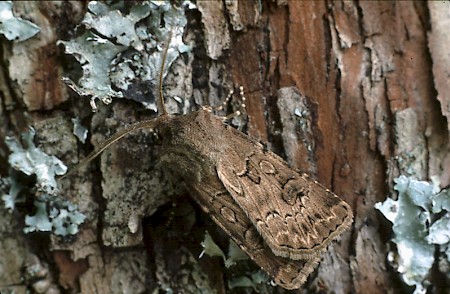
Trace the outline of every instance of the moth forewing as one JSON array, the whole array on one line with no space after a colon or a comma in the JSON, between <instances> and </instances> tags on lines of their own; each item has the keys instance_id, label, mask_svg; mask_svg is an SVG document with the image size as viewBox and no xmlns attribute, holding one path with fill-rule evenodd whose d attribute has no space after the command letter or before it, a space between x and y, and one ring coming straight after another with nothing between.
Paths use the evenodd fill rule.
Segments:
<instances>
[{"instance_id":1,"label":"moth forewing","mask_svg":"<svg viewBox=\"0 0 450 294\"><path fill-rule=\"evenodd\" d=\"M304 259L316 254L326 248L330 242L336 238L351 224L353 216L349 205L321 185L291 168L282 159L271 152L255 146L252 150L243 155L244 147L230 151L237 153L233 157L241 157L246 167L231 165L219 164L218 175L238 205L246 211L249 218L272 250L277 255L294 259Z\"/></svg>"},{"instance_id":2,"label":"moth forewing","mask_svg":"<svg viewBox=\"0 0 450 294\"><path fill-rule=\"evenodd\" d=\"M197 153L201 158L208 159L208 164L215 167L216 175L238 205L245 213L271 249L277 255L294 259L308 259L322 251L352 223L353 217L351 207L344 201L315 181L291 168L283 159L271 152L264 149L262 145L244 134L225 124L217 117L207 111L199 111L180 127L177 136L192 153Z\"/></svg>"},{"instance_id":3,"label":"moth forewing","mask_svg":"<svg viewBox=\"0 0 450 294\"><path fill-rule=\"evenodd\" d=\"M287 289L297 289L305 282L307 277L314 269L320 259L318 256L308 260L294 260L278 256L269 248L248 217L246 212L235 202L218 177L214 163L222 145L211 142L212 137L202 135L206 130L203 123L199 123L198 118L207 118L209 122L209 131L222 129L223 125L215 125L217 118L206 113L201 110L186 117L174 117L172 122L168 125L160 125L160 130L164 153L161 158L164 166L176 176L184 180L193 197L200 206L220 228L231 237L250 258L271 276L277 284ZM198 143L211 148L215 151L204 154ZM173 129L172 126L177 125L188 117L192 119L179 128ZM197 134L199 138L191 138L191 132ZM192 139L185 141L185 135ZM218 134L220 142L222 136Z\"/></svg>"},{"instance_id":4,"label":"moth forewing","mask_svg":"<svg viewBox=\"0 0 450 294\"><path fill-rule=\"evenodd\" d=\"M319 260L319 253L352 223L352 213L350 206L319 184L289 167L286 162L271 152L264 150L263 146L240 132L226 125L217 117L206 110L200 110L185 116L174 117L159 126L162 137L163 153L162 159L173 174L184 180L192 195L206 213L259 265L270 274L279 285L289 289L299 288Z\"/></svg>"}]
</instances>

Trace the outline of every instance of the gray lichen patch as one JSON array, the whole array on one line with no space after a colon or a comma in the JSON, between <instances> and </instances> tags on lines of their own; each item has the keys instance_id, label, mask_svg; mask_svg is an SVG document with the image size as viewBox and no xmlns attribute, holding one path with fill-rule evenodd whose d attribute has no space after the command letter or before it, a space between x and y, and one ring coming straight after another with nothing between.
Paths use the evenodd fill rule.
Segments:
<instances>
[{"instance_id":1,"label":"gray lichen patch","mask_svg":"<svg viewBox=\"0 0 450 294\"><path fill-rule=\"evenodd\" d=\"M11 167L29 176L35 174L37 178L37 182L41 191L52 195L57 189L57 185L55 176L62 175L67 171L67 167L57 158L53 156L49 156L40 149L35 146L33 141L35 134L35 130L31 127L29 131L22 134L22 138L25 144L25 147L13 137L6 137L5 142L10 150L11 152L8 161Z\"/></svg>"},{"instance_id":2,"label":"gray lichen patch","mask_svg":"<svg viewBox=\"0 0 450 294\"><path fill-rule=\"evenodd\" d=\"M73 133L78 139L78 140L84 144L85 143L87 138L88 132L87 128L82 125L80 120L77 116L77 118L72 118L73 128Z\"/></svg>"},{"instance_id":3,"label":"gray lichen patch","mask_svg":"<svg viewBox=\"0 0 450 294\"><path fill-rule=\"evenodd\" d=\"M230 289L239 288L247 288L243 290L247 293L269 293L268 287L270 287L270 277L266 273L261 270L250 273L248 276L242 276L233 278L228 282L228 286Z\"/></svg>"},{"instance_id":4,"label":"gray lichen patch","mask_svg":"<svg viewBox=\"0 0 450 294\"><path fill-rule=\"evenodd\" d=\"M203 250L198 258L202 258L203 255L207 255L213 257L222 257L225 266L230 272L234 272L234 267L241 261L249 260L249 257L239 247L233 240L229 239L229 246L226 256L222 249L216 244L214 240L208 232L205 232L204 240L201 243ZM248 292L252 289L257 293L265 293L270 286L271 277L262 270L258 270L241 275L234 274L232 279L229 280L227 285L229 289L240 288L248 288L244 290Z\"/></svg>"},{"instance_id":5,"label":"gray lichen patch","mask_svg":"<svg viewBox=\"0 0 450 294\"><path fill-rule=\"evenodd\" d=\"M8 159L10 166L14 169L28 176L36 175L36 194L33 203L35 207L35 215L26 215L24 232L27 233L36 231L47 232L52 231L54 234L63 236L76 234L78 231L78 226L83 223L86 217L78 211L78 206L58 196L59 191L56 180L56 176L64 174L68 169L57 157L48 155L35 145L33 141L35 134L35 130L31 127L28 131L22 134L22 139L24 146L18 140L13 137L8 137L4 140L11 152ZM15 209L15 203L19 201L24 201L18 195L23 186L19 181L19 177L15 176L15 173L11 172L9 180L10 189L8 194L2 196L6 208L11 209Z\"/></svg>"},{"instance_id":6,"label":"gray lichen patch","mask_svg":"<svg viewBox=\"0 0 450 294\"><path fill-rule=\"evenodd\" d=\"M5 178L0 179L2 187L5 191L1 197L4 202L4 206L7 210L11 212L15 209L17 203L24 203L25 199L20 193L25 187L18 179L18 173L13 168L9 172L9 176Z\"/></svg>"},{"instance_id":7,"label":"gray lichen patch","mask_svg":"<svg viewBox=\"0 0 450 294\"><path fill-rule=\"evenodd\" d=\"M249 258L239 247L234 241L230 239L229 242L228 254L226 256L222 249L215 243L213 239L208 232L205 232L204 240L201 243L203 249L199 257L200 258L205 254L214 257L214 256L221 257L223 260L226 268L229 268L234 265L241 260L248 260Z\"/></svg>"},{"instance_id":8,"label":"gray lichen patch","mask_svg":"<svg viewBox=\"0 0 450 294\"><path fill-rule=\"evenodd\" d=\"M13 11L13 1L0 1L0 34L3 34L8 40L13 41L24 41L34 36L40 32L40 28L32 22L25 20L19 17L15 17Z\"/></svg>"},{"instance_id":9,"label":"gray lichen patch","mask_svg":"<svg viewBox=\"0 0 450 294\"><path fill-rule=\"evenodd\" d=\"M102 2L93 1L88 4L88 10L82 22L85 26L94 29L103 36L107 38L114 38L115 43L128 47L130 46L139 51L143 50L144 46L135 31L135 27L137 22L150 15L150 5L142 4L144 5L136 5L132 7L129 14L125 16L118 10L114 10Z\"/></svg>"},{"instance_id":10,"label":"gray lichen patch","mask_svg":"<svg viewBox=\"0 0 450 294\"><path fill-rule=\"evenodd\" d=\"M396 244L397 252L391 252L389 256L390 261L395 265L407 284L416 286L415 293L422 293L429 283L427 279L432 266L435 261L435 249L439 248L439 254L445 258L440 260L448 265L450 261L450 192L446 189L440 191L437 184L413 179L402 175L395 179L395 189L398 193L398 200L388 198L382 203L377 203L375 207L392 223L395 236L392 241Z\"/></svg>"},{"instance_id":11,"label":"gray lichen patch","mask_svg":"<svg viewBox=\"0 0 450 294\"><path fill-rule=\"evenodd\" d=\"M126 46L115 45L110 41L88 31L82 35L74 39L69 42L61 41L65 46L66 53L74 55L83 67L83 75L76 86L71 80L66 80L72 88L81 96L91 96L92 105L95 110L95 100L99 99L107 105L111 102L112 97L117 97L122 98L123 94L112 89L108 73L111 61L119 52L125 50Z\"/></svg>"},{"instance_id":12,"label":"gray lichen patch","mask_svg":"<svg viewBox=\"0 0 450 294\"><path fill-rule=\"evenodd\" d=\"M89 2L88 10L82 23L86 30L83 35L68 41L60 41L65 47L66 53L73 55L81 64L83 71L83 75L77 83L67 79L66 81L79 95L91 97L91 106L94 111L97 107L96 99L108 104L115 98L126 98L141 102L146 108L157 110L154 93L158 83L159 73L162 62L162 51L167 45L169 36L172 35L167 55L166 68L170 68L171 63L181 54L191 49L183 43L182 37L187 20L185 16L185 7L189 7L190 2L186 1L179 7L174 7L167 1L153 1L145 2L132 6L127 14L117 9L97 1ZM165 70L163 77L167 74Z\"/></svg>"}]
</instances>

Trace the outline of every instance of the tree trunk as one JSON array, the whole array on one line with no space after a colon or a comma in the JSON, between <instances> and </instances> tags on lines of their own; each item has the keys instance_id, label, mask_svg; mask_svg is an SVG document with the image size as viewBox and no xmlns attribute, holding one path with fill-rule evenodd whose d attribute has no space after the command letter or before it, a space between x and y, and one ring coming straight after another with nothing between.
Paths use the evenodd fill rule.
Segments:
<instances>
[{"instance_id":1,"label":"tree trunk","mask_svg":"<svg viewBox=\"0 0 450 294\"><path fill-rule=\"evenodd\" d=\"M232 122L285 159L291 166L309 174L352 206L355 218L352 227L327 249L318 268L297 293L375 293L412 292L387 256L397 252L391 241L391 225L374 206L388 197L397 198L393 180L402 175L425 181L435 180L441 188L450 185L449 152L449 59L446 46L450 41L445 24L450 20L448 3L397 2L239 1L197 1L195 9L187 9L184 42L193 48L171 63L164 81L168 111L190 112L202 105L222 105L230 89L240 85L244 89L246 113ZM85 293L171 293L239 293L243 292L282 293L286 291L269 283L231 288L229 284L251 280L249 273L259 271L252 261L242 261L227 270L221 257L200 256L206 231L224 252L228 252L229 238L192 199L182 184L169 179L158 160L158 138L149 130L133 133L106 150L98 161L83 167L68 178L60 181L61 197L78 205L78 210L86 217L77 234L62 237L52 232L23 233L25 216L36 213L32 190L21 190L26 199L10 213L0 204L0 291L22 293L31 289L38 293L78 292ZM141 81L125 91L115 84L110 92L124 93L125 99L115 99L108 105L97 102L97 112L93 114L88 100L69 90L61 79L68 76L75 81L82 75L79 64L57 45L57 40L72 40L90 27L84 25L75 30L88 9L84 2L14 2L14 14L37 24L41 30L36 36L21 42L2 39L2 63L0 109L0 176L11 177L5 136L17 136L30 125L36 129L35 145L48 154L56 156L71 167L124 125L156 116L139 102L137 91L152 103L157 95L157 81ZM436 259L425 284L430 292L443 293L448 291L449 278L441 267L445 254L436 252ZM108 60L108 74L112 74L138 45L133 43ZM72 132L74 117L79 117L82 125L89 126L90 143L82 144ZM120 7L123 16L133 13L132 6L140 3L128 3ZM236 110L238 96L227 105L228 114ZM117 46L121 38L98 33ZM20 175L13 179L24 185L32 180Z\"/></svg>"}]
</instances>

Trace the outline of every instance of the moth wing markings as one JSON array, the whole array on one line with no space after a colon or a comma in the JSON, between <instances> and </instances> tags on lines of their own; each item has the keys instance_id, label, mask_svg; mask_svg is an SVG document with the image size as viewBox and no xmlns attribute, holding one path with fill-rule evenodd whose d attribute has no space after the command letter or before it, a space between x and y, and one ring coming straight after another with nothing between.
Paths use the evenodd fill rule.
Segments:
<instances>
[{"instance_id":1,"label":"moth wing markings","mask_svg":"<svg viewBox=\"0 0 450 294\"><path fill-rule=\"evenodd\" d=\"M274 280L277 284L285 288L290 290L297 289L306 282L307 277L312 273L317 266L320 261L321 257L319 256L315 256L308 260L303 259L297 260L290 260L291 262L287 264L283 267L280 267L276 277L275 276ZM282 257L276 256L271 252L273 256L280 258L284 258Z\"/></svg>"},{"instance_id":2,"label":"moth wing markings","mask_svg":"<svg viewBox=\"0 0 450 294\"><path fill-rule=\"evenodd\" d=\"M242 162L246 157L248 174L236 172L232 166L219 162L217 169L218 175L220 179L238 205L242 208L275 254L284 257L295 259L310 259L326 248L329 243L340 235L352 223L352 213L349 205L319 184L307 179L292 169L279 157L272 153L258 150L247 156L240 156ZM234 150L227 150L227 154L234 153ZM234 184L232 188L229 184L231 180ZM300 193L303 197L297 197L296 193ZM233 187L239 187L239 193ZM290 190L291 196L285 194ZM238 153L232 156L239 157ZM251 193L252 197L248 197Z\"/></svg>"},{"instance_id":3,"label":"moth wing markings","mask_svg":"<svg viewBox=\"0 0 450 294\"><path fill-rule=\"evenodd\" d=\"M289 171L291 175L281 175L283 179L289 178L282 188L281 199L277 193L276 208L286 211L292 210L289 214L296 216L287 220L287 227L289 230L289 234L293 233L297 230L304 231L302 228L309 231L309 238L297 240L291 237L292 242L284 244L279 243L276 234L270 239L277 243L271 244L276 248L281 256L288 256L294 259L305 258L309 254L313 254L326 248L328 244L339 236L343 231L349 227L353 220L353 216L351 208L348 204L330 191L322 186L318 183L311 180L292 169L282 159L270 152L263 154L262 152L250 157L250 161L255 165L260 164L269 157L271 162L276 170ZM267 177L267 181L260 182L268 188L272 185L280 184L280 176L276 173L266 173ZM267 222L261 224L266 226L268 232L276 232L273 227ZM272 247L271 248L277 253L277 251Z\"/></svg>"},{"instance_id":4,"label":"moth wing markings","mask_svg":"<svg viewBox=\"0 0 450 294\"><path fill-rule=\"evenodd\" d=\"M282 190L277 185L273 185L267 179L265 175L258 172L252 163L248 161L249 174L239 174L233 167L222 162L217 165L217 173L219 178L234 200L246 214L268 245L276 255L286 257L290 256L284 252L280 252L280 246L283 251L285 246L289 246L293 243L301 244L302 240L310 238L309 229L305 230L287 227L295 223L293 207L289 207L283 211L278 203L281 196ZM227 155L234 152L233 150L228 150Z\"/></svg>"},{"instance_id":5,"label":"moth wing markings","mask_svg":"<svg viewBox=\"0 0 450 294\"><path fill-rule=\"evenodd\" d=\"M216 183L213 179L212 181L206 181L200 184L192 186L194 195L215 195L212 197L195 197L200 206L209 213L214 222L226 232L254 262L269 274L277 284L287 289L298 289L306 280L309 275L315 268L320 260L318 256L308 260L294 260L275 255L270 248L266 245L253 224L248 218L245 213L234 200L228 191L226 191L220 182ZM224 206L234 212L234 218L222 214Z\"/></svg>"}]
</instances>

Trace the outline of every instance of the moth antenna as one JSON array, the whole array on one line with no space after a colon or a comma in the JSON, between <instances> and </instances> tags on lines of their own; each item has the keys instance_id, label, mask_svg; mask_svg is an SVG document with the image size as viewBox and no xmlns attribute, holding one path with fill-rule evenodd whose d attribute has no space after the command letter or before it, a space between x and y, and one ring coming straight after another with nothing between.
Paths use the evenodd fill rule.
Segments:
<instances>
[{"instance_id":1,"label":"moth antenna","mask_svg":"<svg viewBox=\"0 0 450 294\"><path fill-rule=\"evenodd\" d=\"M147 121L138 122L131 125L127 126L123 129L119 131L105 141L101 143L99 147L91 153L85 158L74 168L64 175L58 179L63 179L67 177L80 168L94 159L99 155L107 148L128 134L136 130L141 129L153 128L155 121L153 120L145 120ZM165 106L162 86L164 69L168 51L170 44L173 32L173 28L171 28L162 57L161 68L160 68L158 84L159 94L159 102L161 109L162 115L167 115L168 113Z\"/></svg>"},{"instance_id":2,"label":"moth antenna","mask_svg":"<svg viewBox=\"0 0 450 294\"><path fill-rule=\"evenodd\" d=\"M59 178L63 179L72 174L81 167L93 160L107 148L111 145L119 140L128 134L136 130L142 129L153 128L154 124L155 124L155 120L147 120L139 122L130 125L119 131L105 141L101 143L97 149L93 151L85 158L74 168L70 171L64 175Z\"/></svg>"},{"instance_id":3,"label":"moth antenna","mask_svg":"<svg viewBox=\"0 0 450 294\"><path fill-rule=\"evenodd\" d=\"M163 77L166 59L167 59L167 55L172 37L173 33L173 27L169 30L169 34L163 54L161 64L161 68L160 68L158 85L159 93L159 102L161 109L162 115L167 115L168 113L165 106L165 102L163 92Z\"/></svg>"}]
</instances>

